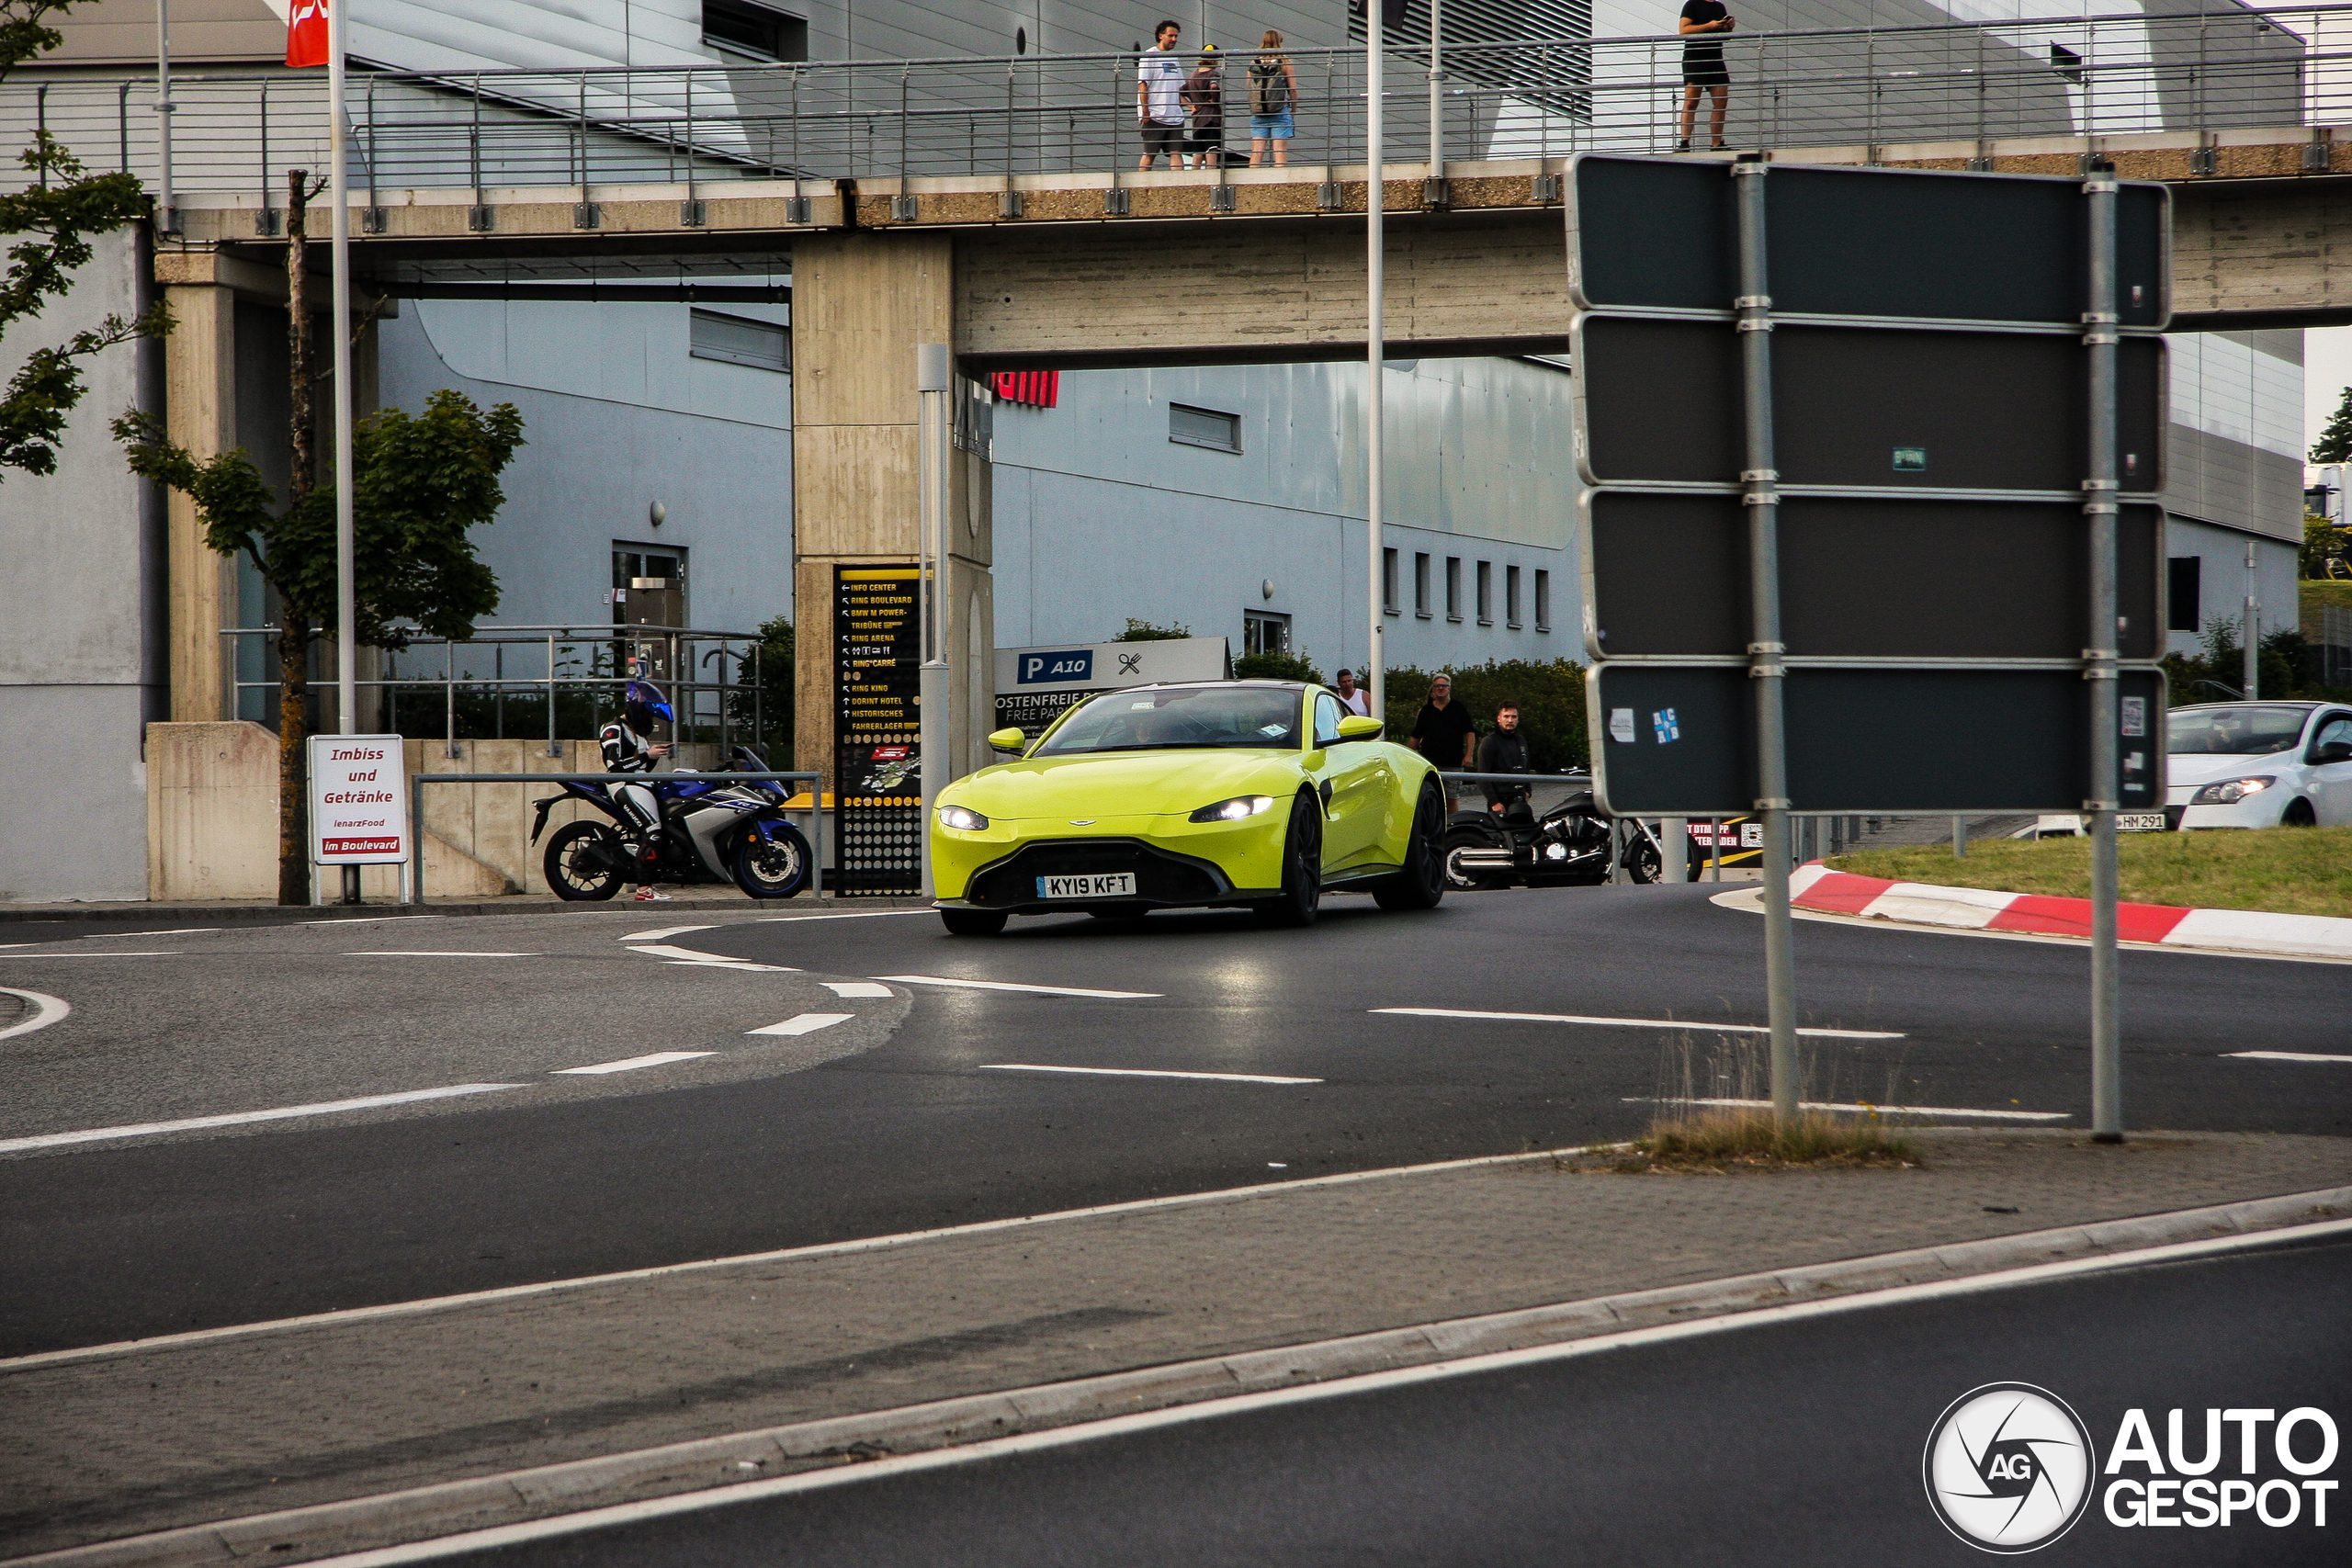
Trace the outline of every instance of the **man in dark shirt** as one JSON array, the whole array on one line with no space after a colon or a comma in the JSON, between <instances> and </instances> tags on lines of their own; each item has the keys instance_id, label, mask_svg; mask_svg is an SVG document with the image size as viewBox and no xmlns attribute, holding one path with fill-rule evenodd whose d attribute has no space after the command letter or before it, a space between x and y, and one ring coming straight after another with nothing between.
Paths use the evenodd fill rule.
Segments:
<instances>
[{"instance_id":1,"label":"man in dark shirt","mask_svg":"<svg viewBox=\"0 0 2352 1568\"><path fill-rule=\"evenodd\" d=\"M1694 40L1685 44L1682 72L1685 85L1677 152L1689 152L1698 100L1702 90L1712 93L1711 135L1713 150L1724 150L1729 76L1719 35L1733 31L1736 24L1723 0L1686 0L1679 13L1679 34Z\"/></svg>"},{"instance_id":2,"label":"man in dark shirt","mask_svg":"<svg viewBox=\"0 0 2352 1568\"><path fill-rule=\"evenodd\" d=\"M1526 738L1520 728L1520 710L1515 701L1506 700L1498 706L1495 730L1477 744L1476 771L1482 773L1519 773L1531 772ZM1527 787L1488 782L1481 784L1490 813L1500 817L1529 799Z\"/></svg>"},{"instance_id":3,"label":"man in dark shirt","mask_svg":"<svg viewBox=\"0 0 2352 1568\"><path fill-rule=\"evenodd\" d=\"M1453 700L1451 677L1440 673L1432 681L1429 700L1419 711L1409 737L1414 748L1440 770L1469 771L1476 740L1475 721L1464 705ZM1447 789L1449 811L1455 807L1455 790Z\"/></svg>"}]
</instances>

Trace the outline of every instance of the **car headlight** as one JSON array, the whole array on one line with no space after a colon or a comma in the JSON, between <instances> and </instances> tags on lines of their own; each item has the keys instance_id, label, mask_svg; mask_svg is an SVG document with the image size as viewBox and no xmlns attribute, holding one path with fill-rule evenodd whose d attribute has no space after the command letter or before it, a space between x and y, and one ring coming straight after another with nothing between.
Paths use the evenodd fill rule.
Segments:
<instances>
[{"instance_id":1,"label":"car headlight","mask_svg":"<svg viewBox=\"0 0 2352 1568\"><path fill-rule=\"evenodd\" d=\"M1271 808L1274 798L1266 795L1235 797L1200 808L1190 815L1190 820L1194 822L1236 821L1262 814Z\"/></svg>"},{"instance_id":2,"label":"car headlight","mask_svg":"<svg viewBox=\"0 0 2352 1568\"><path fill-rule=\"evenodd\" d=\"M989 818L982 814L958 805L947 804L939 807L937 812L940 822L949 829L967 831L975 831L987 829L989 824Z\"/></svg>"},{"instance_id":3,"label":"car headlight","mask_svg":"<svg viewBox=\"0 0 2352 1568\"><path fill-rule=\"evenodd\" d=\"M2220 806L2232 805L2264 791L2278 781L2273 776L2254 776L2206 784L2196 792L2188 804L2196 806Z\"/></svg>"}]
</instances>

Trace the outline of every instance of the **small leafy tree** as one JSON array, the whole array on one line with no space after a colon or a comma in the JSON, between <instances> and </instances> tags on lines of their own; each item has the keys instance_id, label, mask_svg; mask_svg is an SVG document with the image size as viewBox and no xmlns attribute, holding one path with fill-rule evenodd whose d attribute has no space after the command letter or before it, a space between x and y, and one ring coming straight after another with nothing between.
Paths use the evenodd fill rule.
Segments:
<instances>
[{"instance_id":1,"label":"small leafy tree","mask_svg":"<svg viewBox=\"0 0 2352 1568\"><path fill-rule=\"evenodd\" d=\"M2313 581L2352 576L2352 528L2338 526L2317 513L2305 513L2303 541L2299 558L2299 573L2301 578Z\"/></svg>"},{"instance_id":2,"label":"small leafy tree","mask_svg":"<svg viewBox=\"0 0 2352 1568\"><path fill-rule=\"evenodd\" d=\"M413 630L453 640L471 636L475 620L495 610L500 594L491 570L475 556L470 529L492 522L504 498L498 479L522 441L522 418L511 403L483 412L464 395L447 389L434 393L418 417L393 408L359 423L354 439L356 644L395 649L406 648ZM193 501L211 550L249 559L280 600L280 904L309 903L303 742L306 737L309 649L313 637L337 634L336 485L322 482L281 510L247 453L238 448L200 461L170 441L153 414L133 410L113 423L133 471L185 493Z\"/></svg>"},{"instance_id":3,"label":"small leafy tree","mask_svg":"<svg viewBox=\"0 0 2352 1568\"><path fill-rule=\"evenodd\" d=\"M2309 461L2314 464L2342 463L2352 459L2352 386L2344 389L2335 411L2309 454Z\"/></svg>"},{"instance_id":4,"label":"small leafy tree","mask_svg":"<svg viewBox=\"0 0 2352 1568\"><path fill-rule=\"evenodd\" d=\"M729 694L731 724L763 750L770 762L780 768L790 766L794 745L796 676L796 627L789 616L778 615L760 625L759 640L739 658L735 690Z\"/></svg>"},{"instance_id":5,"label":"small leafy tree","mask_svg":"<svg viewBox=\"0 0 2352 1568\"><path fill-rule=\"evenodd\" d=\"M1193 635L1188 626L1173 624L1164 627L1129 616L1125 624L1125 629L1110 640L1116 642L1132 642L1159 640L1177 640L1189 638Z\"/></svg>"},{"instance_id":6,"label":"small leafy tree","mask_svg":"<svg viewBox=\"0 0 2352 1568\"><path fill-rule=\"evenodd\" d=\"M74 273L93 258L92 237L117 231L148 213L149 203L138 179L125 173L90 175L54 137L40 130L18 155L32 180L28 189L0 197L0 236L14 237L0 280L0 335L64 296L73 288ZM160 303L134 320L113 314L61 344L34 349L0 392L0 479L9 468L45 476L55 471L57 445L85 391L80 361L137 336L164 334L171 325L167 311ZM45 19L64 14L74 0L0 0L0 81L16 66L63 42Z\"/></svg>"},{"instance_id":7,"label":"small leafy tree","mask_svg":"<svg viewBox=\"0 0 2352 1568\"><path fill-rule=\"evenodd\" d=\"M1244 655L1233 660L1234 677L1239 680L1271 680L1325 684L1325 678L1304 649Z\"/></svg>"}]
</instances>

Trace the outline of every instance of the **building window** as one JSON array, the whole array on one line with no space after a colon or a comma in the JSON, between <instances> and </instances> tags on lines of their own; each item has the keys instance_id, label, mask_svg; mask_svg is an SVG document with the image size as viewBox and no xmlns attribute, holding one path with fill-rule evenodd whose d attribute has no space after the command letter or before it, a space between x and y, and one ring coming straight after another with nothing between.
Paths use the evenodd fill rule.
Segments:
<instances>
[{"instance_id":1,"label":"building window","mask_svg":"<svg viewBox=\"0 0 2352 1568\"><path fill-rule=\"evenodd\" d=\"M1538 631L1547 632L1551 629L1550 582L1550 571L1539 569L1534 573L1534 610L1535 626Z\"/></svg>"},{"instance_id":2,"label":"building window","mask_svg":"<svg viewBox=\"0 0 2352 1568\"><path fill-rule=\"evenodd\" d=\"M1392 615L1399 614L1399 550L1393 548L1383 548L1383 598L1385 613Z\"/></svg>"},{"instance_id":3,"label":"building window","mask_svg":"<svg viewBox=\"0 0 2352 1568\"><path fill-rule=\"evenodd\" d=\"M1476 563L1476 596L1477 624L1490 626L1493 623L1493 588L1492 563L1482 560Z\"/></svg>"},{"instance_id":4,"label":"building window","mask_svg":"<svg viewBox=\"0 0 2352 1568\"><path fill-rule=\"evenodd\" d=\"M1244 655L1287 654L1291 648L1291 617L1284 614L1250 610L1244 613Z\"/></svg>"},{"instance_id":5,"label":"building window","mask_svg":"<svg viewBox=\"0 0 2352 1568\"><path fill-rule=\"evenodd\" d=\"M1463 618L1463 577L1461 558L1448 557L1445 563L1445 602L1446 618L1451 622L1459 623Z\"/></svg>"},{"instance_id":6,"label":"building window","mask_svg":"<svg viewBox=\"0 0 2352 1568\"><path fill-rule=\"evenodd\" d=\"M612 589L613 622L617 626L647 626L685 628L686 563L684 550L667 550L617 543L612 550Z\"/></svg>"},{"instance_id":7,"label":"building window","mask_svg":"<svg viewBox=\"0 0 2352 1568\"><path fill-rule=\"evenodd\" d=\"M801 61L808 58L808 25L805 20L746 0L703 0L701 38L704 45L724 53L764 61Z\"/></svg>"},{"instance_id":8,"label":"building window","mask_svg":"<svg viewBox=\"0 0 2352 1568\"><path fill-rule=\"evenodd\" d=\"M1242 452L1239 415L1170 403L1170 442L1236 454Z\"/></svg>"},{"instance_id":9,"label":"building window","mask_svg":"<svg viewBox=\"0 0 2352 1568\"><path fill-rule=\"evenodd\" d=\"M1433 618L1430 605L1431 591L1431 556L1427 553L1417 552L1415 556L1415 574L1416 616L1423 619Z\"/></svg>"},{"instance_id":10,"label":"building window","mask_svg":"<svg viewBox=\"0 0 2352 1568\"><path fill-rule=\"evenodd\" d=\"M1507 626L1510 629L1520 629L1521 626L1521 567L1510 564L1506 567L1505 584L1505 598Z\"/></svg>"},{"instance_id":11,"label":"building window","mask_svg":"<svg viewBox=\"0 0 2352 1568\"><path fill-rule=\"evenodd\" d=\"M790 371L789 328L775 323L697 309L690 313L690 355L695 357L779 372Z\"/></svg>"},{"instance_id":12,"label":"building window","mask_svg":"<svg viewBox=\"0 0 2352 1568\"><path fill-rule=\"evenodd\" d=\"M2167 564L2168 630L2196 633L2201 629L2201 557L2170 558Z\"/></svg>"}]
</instances>

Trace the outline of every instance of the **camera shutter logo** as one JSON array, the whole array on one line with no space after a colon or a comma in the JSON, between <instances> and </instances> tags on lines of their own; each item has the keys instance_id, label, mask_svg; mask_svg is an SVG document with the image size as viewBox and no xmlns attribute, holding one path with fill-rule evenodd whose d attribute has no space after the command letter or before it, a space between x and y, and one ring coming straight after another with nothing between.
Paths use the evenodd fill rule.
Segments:
<instances>
[{"instance_id":1,"label":"camera shutter logo","mask_svg":"<svg viewBox=\"0 0 2352 1568\"><path fill-rule=\"evenodd\" d=\"M1994 1383L1971 1390L1948 1406L1930 1429L1923 1461L1923 1477L1932 1508L1944 1526L1966 1543L1999 1555L2037 1551L2065 1534L2087 1509L2096 1472L2096 1453L2086 1427L2064 1402L2044 1389L2024 1383Z\"/></svg>"}]
</instances>

